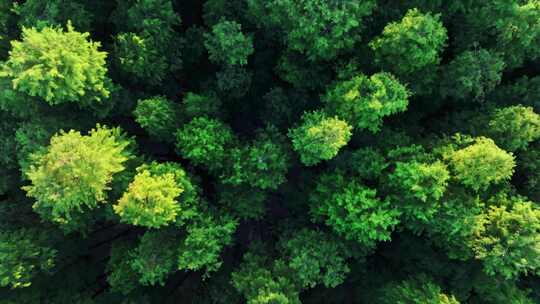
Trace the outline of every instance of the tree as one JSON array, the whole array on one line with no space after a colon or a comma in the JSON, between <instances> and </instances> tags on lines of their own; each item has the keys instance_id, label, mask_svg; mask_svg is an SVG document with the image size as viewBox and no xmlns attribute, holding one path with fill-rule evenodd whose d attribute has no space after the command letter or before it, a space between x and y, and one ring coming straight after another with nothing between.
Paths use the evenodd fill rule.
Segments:
<instances>
[{"instance_id":1,"label":"tree","mask_svg":"<svg viewBox=\"0 0 540 304\"><path fill-rule=\"evenodd\" d=\"M356 128L361 129L367 129L374 133L379 131L382 124L383 117L405 111L408 105L408 98L410 94L407 90L395 77L388 73L377 73L369 77L362 75L357 76L350 80L337 83L335 87L328 91L324 97L327 112L344 119Z\"/></svg>"},{"instance_id":2,"label":"tree","mask_svg":"<svg viewBox=\"0 0 540 304\"><path fill-rule=\"evenodd\" d=\"M477 217L472 244L476 258L483 262L486 273L493 275L499 274L508 279L516 278L521 274L538 274L540 269L540 262L538 258L540 251L540 210L532 202L524 201L518 198L513 201L511 205L493 206Z\"/></svg>"},{"instance_id":3,"label":"tree","mask_svg":"<svg viewBox=\"0 0 540 304\"><path fill-rule=\"evenodd\" d=\"M184 191L182 184L190 182L182 180L186 178L186 174L179 165L171 163L160 164L155 163L137 168L137 174L127 190L114 207L114 211L121 217L121 221L150 228L158 228L174 222L179 213L183 211L178 199Z\"/></svg>"},{"instance_id":4,"label":"tree","mask_svg":"<svg viewBox=\"0 0 540 304\"><path fill-rule=\"evenodd\" d=\"M308 166L315 165L322 161L331 159L337 155L339 150L347 144L351 136L351 127L345 121L341 120L337 117L330 118L322 111L306 112L302 117L302 122L298 127L289 130L288 135L292 142L294 150L300 154L300 159L302 163Z\"/></svg>"},{"instance_id":5,"label":"tree","mask_svg":"<svg viewBox=\"0 0 540 304\"><path fill-rule=\"evenodd\" d=\"M124 163L132 157L129 147L132 143L122 132L119 128L110 128L99 126L91 130L88 135L82 135L78 131L61 132L53 136L48 147L44 150L32 155L30 167L24 173L31 183L30 185L23 187L28 196L36 200L33 206L34 210L45 219L60 224L68 224L74 215L82 213L84 209L94 209L101 203L105 202L114 175L124 170Z\"/></svg>"},{"instance_id":6,"label":"tree","mask_svg":"<svg viewBox=\"0 0 540 304\"><path fill-rule=\"evenodd\" d=\"M286 137L278 132L273 126L269 126L264 130L260 130L251 144L239 149L232 151L231 156L232 172L223 174L225 178L224 182L238 185L244 183L262 189L277 189L277 187L286 181L286 176L290 161L290 155L289 148Z\"/></svg>"},{"instance_id":7,"label":"tree","mask_svg":"<svg viewBox=\"0 0 540 304\"><path fill-rule=\"evenodd\" d=\"M249 304L268 304L272 303L287 304L300 304L298 289L289 277L290 271L282 261L276 261L272 264L267 255L262 254L260 250L253 250L244 254L242 264L231 275L232 283L237 290L244 296Z\"/></svg>"},{"instance_id":8,"label":"tree","mask_svg":"<svg viewBox=\"0 0 540 304\"><path fill-rule=\"evenodd\" d=\"M212 27L212 31L209 33L205 33L205 46L209 53L209 57L211 61L218 64L231 65L246 65L248 57L254 52L252 37L250 36L246 36L242 33L240 24L234 21L223 20Z\"/></svg>"},{"instance_id":9,"label":"tree","mask_svg":"<svg viewBox=\"0 0 540 304\"><path fill-rule=\"evenodd\" d=\"M148 230L140 239L139 243L129 254L130 261L129 264L132 270L136 272L138 276L139 283L143 285L164 285L166 277L175 271L176 258L177 252L177 236L175 232L166 230Z\"/></svg>"},{"instance_id":10,"label":"tree","mask_svg":"<svg viewBox=\"0 0 540 304\"><path fill-rule=\"evenodd\" d=\"M294 271L294 275L302 288L314 287L319 284L322 284L330 289L342 284L350 270L346 260L352 256L352 251L348 248L344 242L330 234L325 233L321 231L311 230L305 228L299 231L295 231L290 234L282 237L278 246L280 249L288 267Z\"/></svg>"},{"instance_id":11,"label":"tree","mask_svg":"<svg viewBox=\"0 0 540 304\"><path fill-rule=\"evenodd\" d=\"M349 240L353 240L358 242L367 248L374 248L377 241L386 241L390 240L390 235L393 229L399 222L400 212L392 207L388 200L381 200L376 196L377 191L359 183L353 180L348 181L344 175L339 172L334 172L322 175L316 185L309 198L310 204L310 209L313 216L313 220L317 222L323 222L330 226L335 232Z\"/></svg>"},{"instance_id":12,"label":"tree","mask_svg":"<svg viewBox=\"0 0 540 304\"><path fill-rule=\"evenodd\" d=\"M167 142L174 142L174 133L178 126L178 110L175 104L162 96L156 96L146 99L142 99L138 101L137 106L133 113L135 117L136 122L147 131L149 135L159 140Z\"/></svg>"},{"instance_id":13,"label":"tree","mask_svg":"<svg viewBox=\"0 0 540 304\"><path fill-rule=\"evenodd\" d=\"M489 131L501 146L511 151L523 150L527 148L530 142L532 142L540 138L540 115L534 112L531 107L527 107L520 105L497 109L493 115L489 124Z\"/></svg>"},{"instance_id":14,"label":"tree","mask_svg":"<svg viewBox=\"0 0 540 304\"><path fill-rule=\"evenodd\" d=\"M348 2L307 0L296 1L290 0L274 0L270 1L248 0L248 10L257 24L261 23L268 28L280 28L283 33L283 39L288 48L306 54L310 60L329 60L335 58L339 53L351 50L356 42L360 41L360 33L364 26L363 22L372 12L376 5L375 1Z\"/></svg>"},{"instance_id":15,"label":"tree","mask_svg":"<svg viewBox=\"0 0 540 304\"><path fill-rule=\"evenodd\" d=\"M121 0L118 6L114 20L122 30L115 38L115 46L114 50L116 62L120 70L138 80L152 84L159 84L165 77L168 72L179 69L181 65L180 45L176 42L181 42L181 37L175 32L175 28L181 24L181 18L175 13L171 0L149 0L141 1Z\"/></svg>"},{"instance_id":16,"label":"tree","mask_svg":"<svg viewBox=\"0 0 540 304\"><path fill-rule=\"evenodd\" d=\"M492 51L483 49L477 49L472 51L466 51L458 55L455 59L451 61L447 67L444 76L444 80L441 88L443 96L449 96L461 100L465 100L484 101L485 97L501 82L503 72L505 64L498 54Z\"/></svg>"},{"instance_id":17,"label":"tree","mask_svg":"<svg viewBox=\"0 0 540 304\"><path fill-rule=\"evenodd\" d=\"M46 27L62 26L69 21L72 22L75 28L80 31L86 32L91 30L91 24L94 17L85 7L84 5L77 0L56 0L43 2L38 0L30 0L14 6L14 10L20 17L19 26L24 27L35 27L39 29Z\"/></svg>"},{"instance_id":18,"label":"tree","mask_svg":"<svg viewBox=\"0 0 540 304\"><path fill-rule=\"evenodd\" d=\"M202 165L210 169L218 169L222 167L229 148L235 144L236 139L231 129L221 121L204 117L196 117L177 131L176 136L176 147L180 155L190 160L197 165Z\"/></svg>"},{"instance_id":19,"label":"tree","mask_svg":"<svg viewBox=\"0 0 540 304\"><path fill-rule=\"evenodd\" d=\"M393 72L399 76L405 75L416 72L427 66L436 65L440 62L440 54L446 44L447 38L447 32L440 20L440 15L433 15L430 13L422 13L416 9L409 9L400 22L393 22L387 25L380 36L376 38L369 44L375 53L375 57L378 63L385 69Z\"/></svg>"},{"instance_id":20,"label":"tree","mask_svg":"<svg viewBox=\"0 0 540 304\"><path fill-rule=\"evenodd\" d=\"M397 162L395 169L389 177L389 183L397 190L395 200L404 202L400 206L404 214L408 217L414 220L427 221L432 218L438 207L437 203L443 196L447 188L450 177L450 174L445 164L439 161L429 164L412 161L410 162Z\"/></svg>"},{"instance_id":21,"label":"tree","mask_svg":"<svg viewBox=\"0 0 540 304\"><path fill-rule=\"evenodd\" d=\"M422 274L415 276L397 283L392 283L384 287L381 293L380 303L387 304L404 304L408 303L415 304L459 304L455 297L444 293L438 285L433 282L430 278L425 275Z\"/></svg>"},{"instance_id":22,"label":"tree","mask_svg":"<svg viewBox=\"0 0 540 304\"><path fill-rule=\"evenodd\" d=\"M47 238L46 234L37 230L27 229L22 229L14 231L0 231L0 287L22 288L30 286L32 278L41 272L49 272L55 265L55 259L58 251L47 245Z\"/></svg>"},{"instance_id":23,"label":"tree","mask_svg":"<svg viewBox=\"0 0 540 304\"><path fill-rule=\"evenodd\" d=\"M184 97L182 101L182 108L183 112L188 118L192 119L196 117L201 116L216 117L220 115L221 102L216 95L212 93L204 94L196 94L191 92L187 92Z\"/></svg>"},{"instance_id":24,"label":"tree","mask_svg":"<svg viewBox=\"0 0 540 304\"><path fill-rule=\"evenodd\" d=\"M187 227L187 235L179 247L178 264L178 269L195 271L205 269L205 276L209 276L209 272L215 272L221 267L222 263L220 255L224 247L232 243L234 233L238 224L237 220L227 214L219 215L215 215L208 213L203 213Z\"/></svg>"},{"instance_id":25,"label":"tree","mask_svg":"<svg viewBox=\"0 0 540 304\"><path fill-rule=\"evenodd\" d=\"M453 172L461 183L471 188L476 191L482 190L493 184L497 184L501 182L509 180L513 175L515 164L515 159L512 153L504 151L497 146L492 139L481 137L474 140L474 143L453 153L450 159L450 164Z\"/></svg>"},{"instance_id":26,"label":"tree","mask_svg":"<svg viewBox=\"0 0 540 304\"><path fill-rule=\"evenodd\" d=\"M106 53L98 50L100 43L88 40L89 33L80 33L75 31L69 22L65 31L60 28L46 27L41 30L30 28L23 29L21 41L12 41L12 49L9 54L9 59L4 63L0 72L0 76L11 80L13 90L33 96L37 96L44 99L48 104L53 105L69 102L76 102L83 106L101 102L109 96L108 81L106 76L107 70L105 65Z\"/></svg>"}]
</instances>

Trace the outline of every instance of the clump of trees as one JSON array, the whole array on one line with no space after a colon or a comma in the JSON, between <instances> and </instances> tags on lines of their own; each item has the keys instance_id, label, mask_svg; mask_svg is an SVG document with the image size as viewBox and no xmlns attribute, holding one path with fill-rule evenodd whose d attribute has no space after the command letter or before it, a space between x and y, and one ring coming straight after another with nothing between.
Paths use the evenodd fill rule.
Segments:
<instances>
[{"instance_id":1,"label":"clump of trees","mask_svg":"<svg viewBox=\"0 0 540 304\"><path fill-rule=\"evenodd\" d=\"M406 1L268 0L94 0L0 0L0 303L200 303L204 304L337 303L540 303L540 107L540 2L536 0L410 0Z\"/></svg>"}]
</instances>

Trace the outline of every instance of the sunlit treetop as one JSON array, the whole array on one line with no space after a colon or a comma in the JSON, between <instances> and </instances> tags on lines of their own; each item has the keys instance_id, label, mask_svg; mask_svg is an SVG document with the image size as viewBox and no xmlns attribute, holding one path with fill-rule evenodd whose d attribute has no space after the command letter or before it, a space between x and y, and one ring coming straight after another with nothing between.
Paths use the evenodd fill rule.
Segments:
<instances>
[{"instance_id":1,"label":"sunlit treetop","mask_svg":"<svg viewBox=\"0 0 540 304\"><path fill-rule=\"evenodd\" d=\"M483 262L486 273L490 275L501 275L507 279L517 278L521 274L540 274L540 261L538 257L540 253L540 210L535 203L518 199L513 202L512 206L493 206L477 217L475 224L474 237L472 241L472 246L475 253L475 257Z\"/></svg>"},{"instance_id":2,"label":"sunlit treetop","mask_svg":"<svg viewBox=\"0 0 540 304\"><path fill-rule=\"evenodd\" d=\"M493 184L497 184L509 180L513 175L516 164L515 159L512 153L504 151L496 145L492 139L482 137L475 139L474 143L462 149L455 151L450 158L450 166L457 179L464 185L469 187L477 191L482 190Z\"/></svg>"},{"instance_id":3,"label":"sunlit treetop","mask_svg":"<svg viewBox=\"0 0 540 304\"><path fill-rule=\"evenodd\" d=\"M44 218L61 224L69 222L73 214L83 212L83 208L93 209L107 200L107 192L110 188L113 175L125 169L124 163L132 157L129 147L132 143L122 132L119 128L110 129L98 125L95 129L91 130L87 136L76 131L62 132L53 136L47 148L33 155L29 168L24 172L31 184L23 187L29 197L35 199L34 210Z\"/></svg>"},{"instance_id":4,"label":"sunlit treetop","mask_svg":"<svg viewBox=\"0 0 540 304\"><path fill-rule=\"evenodd\" d=\"M540 115L534 112L533 108L519 105L495 110L489 123L489 133L492 134L497 143L510 151L525 150L530 143L540 139Z\"/></svg>"},{"instance_id":5,"label":"sunlit treetop","mask_svg":"<svg viewBox=\"0 0 540 304\"><path fill-rule=\"evenodd\" d=\"M165 170L164 174L157 174L152 172L152 167L161 166L153 162L149 167L144 165L138 169L138 173L134 178L127 190L114 207L115 212L120 216L122 221L135 225L143 226L151 228L157 228L165 226L174 221L181 208L177 199L184 191L183 187L175 180L186 176L184 171L178 166L172 164L168 165L170 170Z\"/></svg>"},{"instance_id":6,"label":"sunlit treetop","mask_svg":"<svg viewBox=\"0 0 540 304\"><path fill-rule=\"evenodd\" d=\"M66 30L56 27L46 27L40 30L33 28L23 28L21 41L12 41L12 47L8 59L3 65L0 72L0 77L6 77L11 79L13 89L17 91L42 98L49 104L54 105L69 102L76 102L83 105L102 101L110 95L107 86L107 69L105 63L106 53L99 50L100 43L89 40L89 33L80 33L74 30L69 22Z\"/></svg>"},{"instance_id":7,"label":"sunlit treetop","mask_svg":"<svg viewBox=\"0 0 540 304\"><path fill-rule=\"evenodd\" d=\"M301 123L298 127L289 130L288 136L292 139L293 149L300 155L300 159L305 165L309 166L317 164L322 161L331 159L336 156L341 148L347 144L351 136L352 127L342 120L337 117L328 117L323 111L316 111L314 112L308 112L303 115Z\"/></svg>"},{"instance_id":8,"label":"sunlit treetop","mask_svg":"<svg viewBox=\"0 0 540 304\"><path fill-rule=\"evenodd\" d=\"M377 62L384 68L395 73L400 76L415 72L429 65L437 65L440 61L440 54L445 46L447 41L447 31L440 20L440 15L434 15L430 13L423 13L416 9L410 9L400 22L392 22L385 27L381 35L370 42L370 46L374 51Z\"/></svg>"}]
</instances>

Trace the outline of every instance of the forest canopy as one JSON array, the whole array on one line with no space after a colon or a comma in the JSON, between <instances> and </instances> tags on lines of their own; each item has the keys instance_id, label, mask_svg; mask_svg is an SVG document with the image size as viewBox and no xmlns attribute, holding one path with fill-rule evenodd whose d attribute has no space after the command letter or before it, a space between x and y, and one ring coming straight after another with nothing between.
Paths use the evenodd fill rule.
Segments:
<instances>
[{"instance_id":1,"label":"forest canopy","mask_svg":"<svg viewBox=\"0 0 540 304\"><path fill-rule=\"evenodd\" d=\"M0 304L194 303L199 304L427 304L540 304L540 0L90 0L0 0Z\"/></svg>"}]
</instances>

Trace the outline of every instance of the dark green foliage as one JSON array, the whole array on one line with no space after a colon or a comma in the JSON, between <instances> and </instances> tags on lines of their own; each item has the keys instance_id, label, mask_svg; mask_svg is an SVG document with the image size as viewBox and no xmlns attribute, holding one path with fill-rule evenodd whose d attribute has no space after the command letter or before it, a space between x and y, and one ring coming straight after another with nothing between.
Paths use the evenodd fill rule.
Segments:
<instances>
[{"instance_id":1,"label":"dark green foliage","mask_svg":"<svg viewBox=\"0 0 540 304\"><path fill-rule=\"evenodd\" d=\"M269 127L265 130L260 130L251 145L247 145L242 148L232 151L232 171L229 177L226 173L224 182L238 185L244 183L262 189L275 189L281 184L286 181L285 175L287 172L290 161L290 153L287 138L281 134L273 127Z\"/></svg>"},{"instance_id":2,"label":"dark green foliage","mask_svg":"<svg viewBox=\"0 0 540 304\"><path fill-rule=\"evenodd\" d=\"M54 267L55 263L56 250L47 246L47 237L44 233L34 230L25 229L14 231L0 231L0 286L4 287L8 286L12 288L23 288L31 285L32 277L38 273L44 271L49 271Z\"/></svg>"},{"instance_id":3,"label":"dark green foliage","mask_svg":"<svg viewBox=\"0 0 540 304\"><path fill-rule=\"evenodd\" d=\"M344 303L523 304L540 303L540 50L540 0L107 0L0 0L0 304L112 304L194 303L207 304L340 304Z\"/></svg>"},{"instance_id":4,"label":"dark green foliage","mask_svg":"<svg viewBox=\"0 0 540 304\"><path fill-rule=\"evenodd\" d=\"M204 94L196 94L189 91L184 97L182 103L182 108L183 112L186 116L190 118L194 118L200 116L219 116L219 110L221 106L221 101L212 93L206 95Z\"/></svg>"},{"instance_id":5,"label":"dark green foliage","mask_svg":"<svg viewBox=\"0 0 540 304\"><path fill-rule=\"evenodd\" d=\"M187 236L179 247L178 268L185 270L199 270L204 269L207 275L211 272L218 270L222 263L220 255L224 247L230 245L232 241L232 236L236 229L238 223L235 219L227 215L215 216L205 214L198 218L187 229Z\"/></svg>"},{"instance_id":6,"label":"dark green foliage","mask_svg":"<svg viewBox=\"0 0 540 304\"><path fill-rule=\"evenodd\" d=\"M179 68L181 63L179 36L174 30L174 26L179 26L181 22L180 18L173 9L172 2L168 0L144 0L138 1L120 0L120 6L114 21L118 23L123 31L115 36L115 58L120 69L137 80L154 84L160 83L168 72Z\"/></svg>"},{"instance_id":7,"label":"dark green foliage","mask_svg":"<svg viewBox=\"0 0 540 304\"><path fill-rule=\"evenodd\" d=\"M49 26L63 26L70 20L77 31L86 32L91 29L92 17L93 19L92 13L87 10L84 5L84 1L72 0L55 0L51 1L29 0L19 5L15 5L14 8L15 12L20 16L19 23L21 27L30 27L43 28Z\"/></svg>"},{"instance_id":8,"label":"dark green foliage","mask_svg":"<svg viewBox=\"0 0 540 304\"><path fill-rule=\"evenodd\" d=\"M279 246L285 258L287 265L294 271L300 286L304 288L313 287L319 284L324 284L324 286L331 288L335 287L343 282L345 277L350 270L346 260L352 256L352 252L343 241L328 234L318 231L304 229L300 231L295 231L293 235L282 239Z\"/></svg>"},{"instance_id":9,"label":"dark green foliage","mask_svg":"<svg viewBox=\"0 0 540 304\"><path fill-rule=\"evenodd\" d=\"M297 1L289 0L274 0L270 1L256 0L248 0L249 11L258 22L270 28L278 27L283 31L283 40L290 49L305 53L310 60L325 59L331 59L337 56L340 51L350 50L359 38L360 31L363 27L363 19L370 15L375 6L375 1L348 1L344 2L336 1L304 0Z\"/></svg>"},{"instance_id":10,"label":"dark green foliage","mask_svg":"<svg viewBox=\"0 0 540 304\"><path fill-rule=\"evenodd\" d=\"M205 45L209 53L209 59L217 64L232 65L246 65L248 56L249 56L253 53L252 38L243 34L241 30L241 25L233 21L222 20L212 27L212 32L205 34Z\"/></svg>"},{"instance_id":11,"label":"dark green foliage","mask_svg":"<svg viewBox=\"0 0 540 304\"><path fill-rule=\"evenodd\" d=\"M174 133L179 125L179 118L177 106L166 98L161 96L156 96L154 97L138 101L137 106L134 112L135 120L153 137L166 142L174 142Z\"/></svg>"},{"instance_id":12,"label":"dark green foliage","mask_svg":"<svg viewBox=\"0 0 540 304\"><path fill-rule=\"evenodd\" d=\"M484 49L477 49L479 50L467 51L458 55L448 66L444 74L444 83L441 89L444 95L467 101L484 101L485 97L500 83L505 65L502 59L496 54Z\"/></svg>"}]
</instances>

